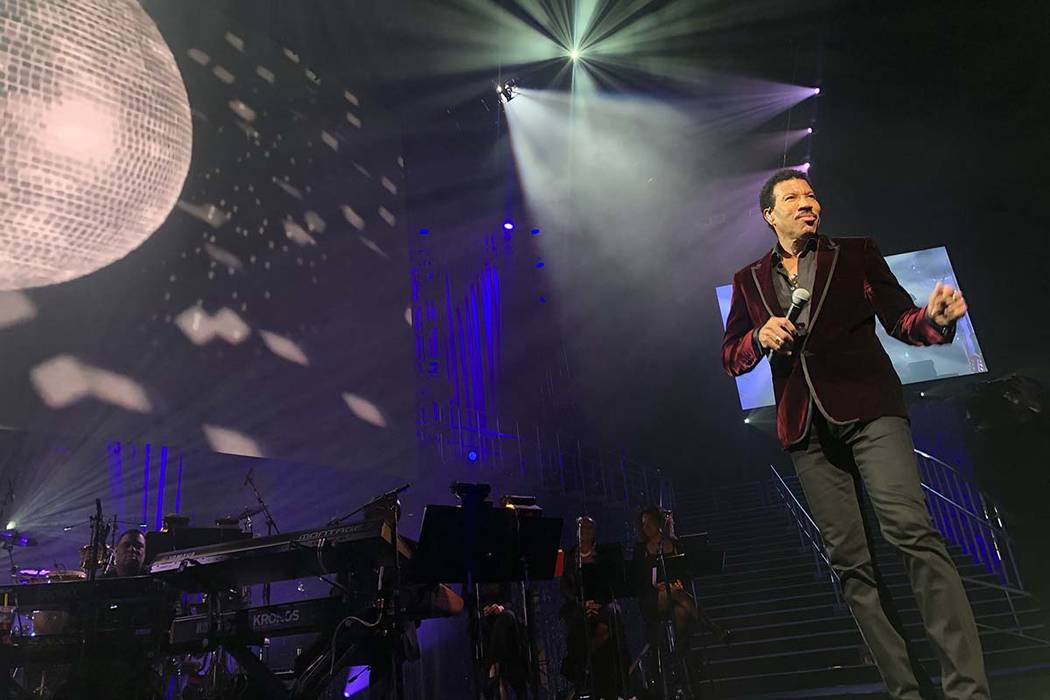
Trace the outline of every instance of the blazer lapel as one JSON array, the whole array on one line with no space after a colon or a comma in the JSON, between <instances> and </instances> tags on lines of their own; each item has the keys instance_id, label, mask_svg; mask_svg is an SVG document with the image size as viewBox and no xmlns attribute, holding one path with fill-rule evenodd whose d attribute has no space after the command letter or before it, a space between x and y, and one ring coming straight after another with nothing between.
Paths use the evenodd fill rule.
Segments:
<instances>
[{"instance_id":1,"label":"blazer lapel","mask_svg":"<svg viewBox=\"0 0 1050 700\"><path fill-rule=\"evenodd\" d=\"M767 254L751 267L751 273L763 304L769 316L783 316L784 312L779 303L773 283L771 255Z\"/></svg>"},{"instance_id":2,"label":"blazer lapel","mask_svg":"<svg viewBox=\"0 0 1050 700\"><path fill-rule=\"evenodd\" d=\"M830 282L837 264L840 247L830 239L825 236L819 236L816 254L816 270L814 278L814 287L811 298L817 300L816 306L812 308L809 319L809 333L813 327L817 320L826 297Z\"/></svg>"}]
</instances>

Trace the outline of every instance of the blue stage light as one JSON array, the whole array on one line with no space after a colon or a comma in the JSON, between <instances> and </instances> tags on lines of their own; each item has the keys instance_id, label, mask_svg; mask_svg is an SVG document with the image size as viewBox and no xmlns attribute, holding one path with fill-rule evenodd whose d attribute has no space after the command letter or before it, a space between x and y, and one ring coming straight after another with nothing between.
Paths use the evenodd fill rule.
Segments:
<instances>
[{"instance_id":1,"label":"blue stage light","mask_svg":"<svg viewBox=\"0 0 1050 700\"><path fill-rule=\"evenodd\" d=\"M508 220L503 225L504 229L509 231L514 229L514 223Z\"/></svg>"},{"instance_id":2,"label":"blue stage light","mask_svg":"<svg viewBox=\"0 0 1050 700\"><path fill-rule=\"evenodd\" d=\"M534 235L539 235L541 232L542 231L538 228L534 228L531 230L531 234Z\"/></svg>"},{"instance_id":3,"label":"blue stage light","mask_svg":"<svg viewBox=\"0 0 1050 700\"><path fill-rule=\"evenodd\" d=\"M479 455L476 450L470 450L467 454L467 459L472 462L478 461Z\"/></svg>"},{"instance_id":4,"label":"blue stage light","mask_svg":"<svg viewBox=\"0 0 1050 700\"><path fill-rule=\"evenodd\" d=\"M419 231L420 236L421 235L428 235L429 233L429 229L425 228L421 228Z\"/></svg>"}]
</instances>

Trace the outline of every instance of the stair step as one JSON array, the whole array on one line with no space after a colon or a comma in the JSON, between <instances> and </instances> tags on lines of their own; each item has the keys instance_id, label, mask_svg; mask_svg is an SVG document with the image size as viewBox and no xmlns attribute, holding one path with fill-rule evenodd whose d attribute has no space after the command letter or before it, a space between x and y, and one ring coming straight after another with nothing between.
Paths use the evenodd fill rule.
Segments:
<instances>
[{"instance_id":1,"label":"stair step","mask_svg":"<svg viewBox=\"0 0 1050 700\"><path fill-rule=\"evenodd\" d=\"M864 644L862 636L853 624L837 630L783 636L754 641L734 642L730 645L714 644L702 645L705 657L710 660L752 659L756 660L764 656L787 651L800 651L825 648L855 647ZM985 652L1029 647L1033 642L1006 631L981 630L980 635ZM920 657L935 657L921 625L909 625L904 629ZM1043 632L1042 624L1033 624L1023 630L1026 635L1037 636Z\"/></svg>"},{"instance_id":2,"label":"stair step","mask_svg":"<svg viewBox=\"0 0 1050 700\"><path fill-rule=\"evenodd\" d=\"M874 667L860 663L866 653L859 631L844 605L837 604L832 576L816 563L813 547L798 534L797 523L770 482L751 482L725 492L678 496L678 532L705 531L712 546L726 550L726 569L722 574L697 578L697 590L707 615L733 631L733 643L726 648L709 632L691 640L704 649L709 680L705 688L704 698L793 698L884 697L886 691ZM1037 602L1027 595L1008 598L995 586L999 580L959 547L949 543L949 552L961 574L972 581L963 581L981 631L987 666L992 677L1029 673L1050 679L1050 646L1008 632L1018 619L1025 633L1040 639L1050 634ZM883 583L889 588L908 637L913 640L916 651L930 671L937 671L902 558L882 537L869 501L862 504L872 531L873 552ZM796 498L807 508L798 480L789 474L785 479ZM996 700L1036 698L1043 695L1006 695L996 690Z\"/></svg>"},{"instance_id":3,"label":"stair step","mask_svg":"<svg viewBox=\"0 0 1050 700\"><path fill-rule=\"evenodd\" d=\"M780 590L794 586L803 586L813 584L828 585L829 578L827 573L820 571L810 562L808 567L792 567L781 575L775 573L762 576L750 576L747 571L728 573L702 581L698 580L698 591L703 598L710 599L727 593L736 594L752 593L758 595L770 590ZM909 581L902 562L895 567L879 566L884 581L890 585L907 585ZM994 584L995 579L987 575L980 565L964 562L966 568L960 568L961 575ZM973 588L979 584L968 584Z\"/></svg>"},{"instance_id":4,"label":"stair step","mask_svg":"<svg viewBox=\"0 0 1050 700\"><path fill-rule=\"evenodd\" d=\"M717 620L732 630L733 645L767 640L777 638L856 630L856 626L852 618L844 613L823 617L815 617L792 621L779 621L768 624L741 625L725 619ZM1000 628L1013 628L1013 616L1009 613L979 615L979 623ZM923 628L917 612L907 614L902 613L902 620L910 637L919 638L923 633ZM1022 626L1032 628L1042 624L1040 611L1025 611L1018 614L1019 620ZM718 646L722 643L710 632L700 635L700 645L708 648Z\"/></svg>"}]
</instances>

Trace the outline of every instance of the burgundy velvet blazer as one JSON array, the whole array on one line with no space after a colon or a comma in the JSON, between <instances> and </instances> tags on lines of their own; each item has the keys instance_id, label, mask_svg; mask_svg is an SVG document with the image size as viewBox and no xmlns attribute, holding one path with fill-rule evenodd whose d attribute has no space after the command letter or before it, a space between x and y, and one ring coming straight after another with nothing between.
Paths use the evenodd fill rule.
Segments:
<instances>
[{"instance_id":1,"label":"burgundy velvet blazer","mask_svg":"<svg viewBox=\"0 0 1050 700\"><path fill-rule=\"evenodd\" d=\"M900 381L874 330L876 315L890 336L914 346L950 343L954 336L954 325L943 333L925 316L925 307L918 309L889 269L875 242L869 238L831 238L818 236L814 287L811 291L809 330L792 356L777 355L770 361L777 411L777 434L785 449L804 438L809 424L810 396L827 416L838 422L867 421L886 416L908 417ZM734 274L731 306L722 345L722 363L732 377L751 371L761 358L752 341L753 329L761 328L771 316L785 316L774 290L772 257L769 253Z\"/></svg>"}]
</instances>

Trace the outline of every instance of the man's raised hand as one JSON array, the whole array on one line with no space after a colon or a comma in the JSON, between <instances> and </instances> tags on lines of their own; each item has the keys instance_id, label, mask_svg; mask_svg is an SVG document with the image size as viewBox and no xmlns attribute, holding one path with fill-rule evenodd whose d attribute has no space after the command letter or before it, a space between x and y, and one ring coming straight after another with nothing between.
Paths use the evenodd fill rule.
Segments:
<instances>
[{"instance_id":1,"label":"man's raised hand","mask_svg":"<svg viewBox=\"0 0 1050 700\"><path fill-rule=\"evenodd\" d=\"M950 285L938 281L926 304L926 316L935 324L942 327L949 326L964 315L967 311L967 305L961 292Z\"/></svg>"}]
</instances>

